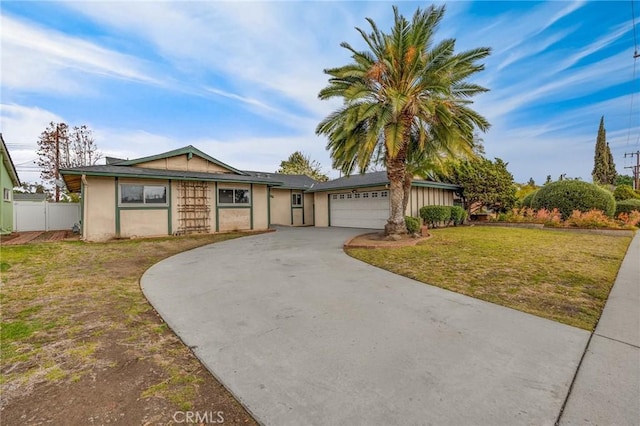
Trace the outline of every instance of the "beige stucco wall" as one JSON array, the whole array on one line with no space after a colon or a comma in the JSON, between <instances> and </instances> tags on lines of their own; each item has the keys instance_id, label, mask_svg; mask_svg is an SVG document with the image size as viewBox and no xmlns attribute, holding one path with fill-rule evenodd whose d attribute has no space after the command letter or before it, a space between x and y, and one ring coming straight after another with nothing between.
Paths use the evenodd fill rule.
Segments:
<instances>
[{"instance_id":1,"label":"beige stucco wall","mask_svg":"<svg viewBox=\"0 0 640 426\"><path fill-rule=\"evenodd\" d=\"M328 192L317 192L313 193L314 199L315 209L314 220L315 226L320 227L327 227L329 224Z\"/></svg>"},{"instance_id":2,"label":"beige stucco wall","mask_svg":"<svg viewBox=\"0 0 640 426\"><path fill-rule=\"evenodd\" d=\"M168 210L160 210L141 209L137 210L120 210L120 236L125 238L132 237L147 237L168 235Z\"/></svg>"},{"instance_id":3,"label":"beige stucco wall","mask_svg":"<svg viewBox=\"0 0 640 426\"><path fill-rule=\"evenodd\" d=\"M190 160L186 154L178 156L155 160L135 165L137 167L160 169L189 171L215 173L232 173L232 171L195 155Z\"/></svg>"},{"instance_id":4,"label":"beige stucco wall","mask_svg":"<svg viewBox=\"0 0 640 426\"><path fill-rule=\"evenodd\" d=\"M252 202L253 210L253 229L259 230L268 229L269 226L268 221L268 210L267 189L266 185L253 184L253 198Z\"/></svg>"},{"instance_id":5,"label":"beige stucco wall","mask_svg":"<svg viewBox=\"0 0 640 426\"><path fill-rule=\"evenodd\" d=\"M224 232L240 230L250 230L250 208L225 208L218 211L219 217L219 231Z\"/></svg>"},{"instance_id":6,"label":"beige stucco wall","mask_svg":"<svg viewBox=\"0 0 640 426\"><path fill-rule=\"evenodd\" d=\"M281 189L271 188L271 192L270 209L271 209L270 218L271 224L280 225L291 225L291 191L288 189Z\"/></svg>"},{"instance_id":7,"label":"beige stucco wall","mask_svg":"<svg viewBox=\"0 0 640 426\"><path fill-rule=\"evenodd\" d=\"M82 233L83 239L90 241L104 241L115 237L115 219L116 205L115 205L116 193L115 178L91 177L87 177L84 187L84 192L83 229Z\"/></svg>"}]
</instances>

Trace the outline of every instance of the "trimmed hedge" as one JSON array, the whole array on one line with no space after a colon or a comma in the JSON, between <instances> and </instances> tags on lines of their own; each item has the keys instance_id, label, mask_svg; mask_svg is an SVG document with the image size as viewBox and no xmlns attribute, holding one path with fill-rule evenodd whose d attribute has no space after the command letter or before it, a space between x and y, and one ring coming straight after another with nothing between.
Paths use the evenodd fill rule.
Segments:
<instances>
[{"instance_id":1,"label":"trimmed hedge","mask_svg":"<svg viewBox=\"0 0 640 426\"><path fill-rule=\"evenodd\" d=\"M543 208L550 210L557 208L564 219L569 218L574 210L585 212L596 209L604 212L607 216L612 217L615 212L616 204L613 195L608 191L590 183L576 180L564 180L550 183L538 190L536 195L532 201L532 208L538 210Z\"/></svg>"},{"instance_id":2,"label":"trimmed hedge","mask_svg":"<svg viewBox=\"0 0 640 426\"><path fill-rule=\"evenodd\" d=\"M630 199L626 200L620 201L616 204L615 214L616 218L620 213L629 213L634 210L640 211L640 199Z\"/></svg>"},{"instance_id":3,"label":"trimmed hedge","mask_svg":"<svg viewBox=\"0 0 640 426\"><path fill-rule=\"evenodd\" d=\"M539 189L536 190L526 195L520 202L521 207L526 207L531 208L534 200L538 193Z\"/></svg>"},{"instance_id":4,"label":"trimmed hedge","mask_svg":"<svg viewBox=\"0 0 640 426\"><path fill-rule=\"evenodd\" d=\"M459 206L454 206L452 207L451 208L451 214L450 219L453 224L457 226L463 224L467 217L467 213L465 209Z\"/></svg>"},{"instance_id":5,"label":"trimmed hedge","mask_svg":"<svg viewBox=\"0 0 640 426\"><path fill-rule=\"evenodd\" d=\"M410 234L415 234L419 232L420 230L420 219L410 216L406 216L405 218L405 222L407 230Z\"/></svg>"},{"instance_id":6,"label":"trimmed hedge","mask_svg":"<svg viewBox=\"0 0 640 426\"><path fill-rule=\"evenodd\" d=\"M620 201L632 199L640 199L640 194L634 190L630 185L618 185L615 189L613 193L614 197L616 201Z\"/></svg>"},{"instance_id":7,"label":"trimmed hedge","mask_svg":"<svg viewBox=\"0 0 640 426\"><path fill-rule=\"evenodd\" d=\"M432 227L436 227L439 223L448 223L451 218L451 206L425 206L420 209L419 213L425 224L427 224Z\"/></svg>"}]
</instances>

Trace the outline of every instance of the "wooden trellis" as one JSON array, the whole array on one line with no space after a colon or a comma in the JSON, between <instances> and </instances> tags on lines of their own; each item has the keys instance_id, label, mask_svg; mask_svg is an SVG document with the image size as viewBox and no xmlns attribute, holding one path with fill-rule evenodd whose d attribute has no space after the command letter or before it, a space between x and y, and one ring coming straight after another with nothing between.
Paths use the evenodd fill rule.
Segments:
<instances>
[{"instance_id":1,"label":"wooden trellis","mask_svg":"<svg viewBox=\"0 0 640 426\"><path fill-rule=\"evenodd\" d=\"M207 182L189 181L182 181L180 185L178 199L178 203L179 225L176 234L210 233L210 214L209 187Z\"/></svg>"}]
</instances>

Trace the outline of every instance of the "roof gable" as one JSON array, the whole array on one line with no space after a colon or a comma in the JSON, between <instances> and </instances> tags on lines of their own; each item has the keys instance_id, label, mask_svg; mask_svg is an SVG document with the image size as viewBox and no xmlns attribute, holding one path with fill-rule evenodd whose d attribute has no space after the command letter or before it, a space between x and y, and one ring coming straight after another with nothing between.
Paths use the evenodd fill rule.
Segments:
<instances>
[{"instance_id":1,"label":"roof gable","mask_svg":"<svg viewBox=\"0 0 640 426\"><path fill-rule=\"evenodd\" d=\"M129 160L120 161L114 164L121 166L136 166L143 167L147 163L151 163L150 167L157 168L155 164L158 160L165 160L175 157L186 156L187 160L191 160L194 156L200 158L234 174L242 175L246 175L246 173L240 170L234 168L210 156L191 145L156 155Z\"/></svg>"},{"instance_id":2,"label":"roof gable","mask_svg":"<svg viewBox=\"0 0 640 426\"><path fill-rule=\"evenodd\" d=\"M12 182L13 186L20 186L21 184L14 164L9 153L4 140L0 132L0 149L2 156L2 163L7 171Z\"/></svg>"}]
</instances>

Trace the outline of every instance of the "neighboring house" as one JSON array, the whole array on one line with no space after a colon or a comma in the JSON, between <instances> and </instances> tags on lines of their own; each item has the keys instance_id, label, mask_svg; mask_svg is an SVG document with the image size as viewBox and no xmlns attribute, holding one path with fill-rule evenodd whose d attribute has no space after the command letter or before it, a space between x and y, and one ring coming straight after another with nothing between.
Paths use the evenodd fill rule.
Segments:
<instances>
[{"instance_id":1,"label":"neighboring house","mask_svg":"<svg viewBox=\"0 0 640 426\"><path fill-rule=\"evenodd\" d=\"M21 185L15 166L10 156L1 133L0 134L0 185L2 192L2 200L0 204L0 234L9 234L14 231L13 220L13 188Z\"/></svg>"},{"instance_id":2,"label":"neighboring house","mask_svg":"<svg viewBox=\"0 0 640 426\"><path fill-rule=\"evenodd\" d=\"M153 156L130 160L107 158L107 164L60 170L69 191L81 193L82 218L81 222L83 239L94 241L120 237L133 237L221 232L239 230L266 230L271 225L306 226L348 226L364 228L383 228L389 213L386 172L371 173L319 183L306 176L239 170L221 162L192 146ZM460 187L416 179L413 185L409 213L417 216L417 209L427 204L453 204L453 193Z\"/></svg>"},{"instance_id":3,"label":"neighboring house","mask_svg":"<svg viewBox=\"0 0 640 426\"><path fill-rule=\"evenodd\" d=\"M354 175L320 183L316 183L310 191L314 194L315 216L315 226L336 226L362 228L383 229L390 214L389 181L385 171ZM453 205L455 195L461 188L455 185L418 179L413 180L406 215L418 217L420 208L427 205Z\"/></svg>"}]
</instances>

